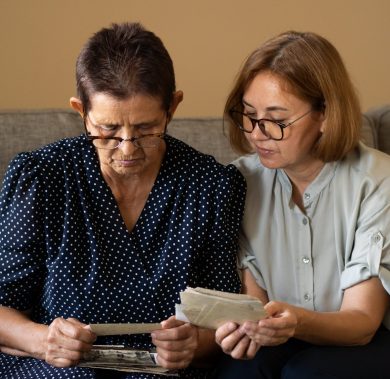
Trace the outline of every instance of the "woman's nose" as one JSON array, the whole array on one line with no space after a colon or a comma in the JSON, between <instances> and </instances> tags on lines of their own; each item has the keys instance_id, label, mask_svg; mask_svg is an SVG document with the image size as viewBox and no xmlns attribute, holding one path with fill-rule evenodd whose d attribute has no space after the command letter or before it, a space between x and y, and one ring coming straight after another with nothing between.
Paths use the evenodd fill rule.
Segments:
<instances>
[{"instance_id":1,"label":"woman's nose","mask_svg":"<svg viewBox=\"0 0 390 379\"><path fill-rule=\"evenodd\" d=\"M256 124L250 135L253 140L267 140L270 138L265 134L264 134L257 122Z\"/></svg>"},{"instance_id":2,"label":"woman's nose","mask_svg":"<svg viewBox=\"0 0 390 379\"><path fill-rule=\"evenodd\" d=\"M124 127L124 132L122 136L123 139L121 143L118 148L122 150L123 153L127 155L132 153L135 150L139 148L133 144L135 143L131 140L134 138L134 128L130 127Z\"/></svg>"},{"instance_id":3,"label":"woman's nose","mask_svg":"<svg viewBox=\"0 0 390 379\"><path fill-rule=\"evenodd\" d=\"M131 139L132 138L125 138L120 144L118 148L126 155L131 155L131 153L135 151L135 150L139 148L135 145Z\"/></svg>"}]
</instances>

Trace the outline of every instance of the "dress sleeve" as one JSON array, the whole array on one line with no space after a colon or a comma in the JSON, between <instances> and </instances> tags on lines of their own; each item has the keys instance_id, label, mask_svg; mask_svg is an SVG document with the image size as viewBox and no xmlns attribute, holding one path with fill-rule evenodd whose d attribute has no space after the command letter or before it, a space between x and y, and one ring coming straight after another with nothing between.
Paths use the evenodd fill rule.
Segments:
<instances>
[{"instance_id":1,"label":"dress sleeve","mask_svg":"<svg viewBox=\"0 0 390 379\"><path fill-rule=\"evenodd\" d=\"M205 245L206 249L203 262L200 266L199 278L201 283L200 286L227 292L239 292L241 287L237 267L238 238L238 234L244 207L246 187L245 180L234 166L230 165L225 168L223 175L218 178L214 193L213 208L212 230Z\"/></svg>"},{"instance_id":2,"label":"dress sleeve","mask_svg":"<svg viewBox=\"0 0 390 379\"><path fill-rule=\"evenodd\" d=\"M21 153L10 164L5 176L0 196L0 304L22 310L29 309L33 303L42 286L44 271L44 231L42 214L41 210L44 194L40 183L37 166L29 153Z\"/></svg>"}]
</instances>

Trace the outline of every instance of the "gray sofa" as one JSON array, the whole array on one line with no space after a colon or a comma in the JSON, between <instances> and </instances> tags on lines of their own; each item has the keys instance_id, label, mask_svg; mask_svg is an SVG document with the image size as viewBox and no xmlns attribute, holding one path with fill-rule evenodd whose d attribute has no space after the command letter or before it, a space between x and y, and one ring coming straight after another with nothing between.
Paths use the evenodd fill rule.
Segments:
<instances>
[{"instance_id":1,"label":"gray sofa","mask_svg":"<svg viewBox=\"0 0 390 379\"><path fill-rule=\"evenodd\" d=\"M83 132L83 126L80 116L71 110L57 109L42 109L40 110L6 110L0 111L0 179L1 182L9 161L19 152L32 150L61 138L78 135ZM213 118L175 118L168 127L168 133L186 142L204 153L214 155L219 162L226 164L238 156L230 148L227 135L227 128L224 129L222 120ZM363 123L362 138L367 144L390 154L390 104L367 111L363 116Z\"/></svg>"}]
</instances>

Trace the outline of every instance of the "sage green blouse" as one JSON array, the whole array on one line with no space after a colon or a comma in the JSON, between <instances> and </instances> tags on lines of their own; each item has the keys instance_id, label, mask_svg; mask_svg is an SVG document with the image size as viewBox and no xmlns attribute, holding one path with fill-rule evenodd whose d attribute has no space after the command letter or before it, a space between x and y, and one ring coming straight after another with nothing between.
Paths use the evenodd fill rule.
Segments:
<instances>
[{"instance_id":1,"label":"sage green blouse","mask_svg":"<svg viewBox=\"0 0 390 379\"><path fill-rule=\"evenodd\" d=\"M254 276L259 286L266 290L270 300L282 301L316 311L339 311L343 298L343 290L353 286L374 276L378 276L387 292L390 293L390 156L361 144L343 160L326 164L318 176L307 188L304 194L304 213L292 200L292 186L285 172L281 169L270 169L263 167L257 155L244 156L234 162L247 181L247 195L242 230L239 263L241 268L248 268ZM385 323L390 330L390 313L387 314Z\"/></svg>"}]
</instances>

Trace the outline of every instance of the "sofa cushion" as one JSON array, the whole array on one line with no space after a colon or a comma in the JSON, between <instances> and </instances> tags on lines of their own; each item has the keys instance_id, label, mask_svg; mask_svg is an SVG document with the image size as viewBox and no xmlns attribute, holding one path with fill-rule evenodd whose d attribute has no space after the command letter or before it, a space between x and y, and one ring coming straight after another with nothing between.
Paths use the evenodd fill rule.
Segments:
<instances>
[{"instance_id":1,"label":"sofa cushion","mask_svg":"<svg viewBox=\"0 0 390 379\"><path fill-rule=\"evenodd\" d=\"M225 129L221 119L213 118L174 118L168 127L167 133L187 143L196 149L204 153L212 155L216 158L216 160L226 165L239 156L235 154L229 144L227 127L225 125Z\"/></svg>"},{"instance_id":2,"label":"sofa cushion","mask_svg":"<svg viewBox=\"0 0 390 379\"><path fill-rule=\"evenodd\" d=\"M389 154L390 154L390 105L385 105L379 107L373 108L369 110L365 113L365 117L370 121L370 125L372 129L373 134L376 138L376 142L375 147Z\"/></svg>"},{"instance_id":3,"label":"sofa cushion","mask_svg":"<svg viewBox=\"0 0 390 379\"><path fill-rule=\"evenodd\" d=\"M378 147L377 135L373 120L365 114L363 114L362 121L361 140L368 146L376 148Z\"/></svg>"},{"instance_id":4,"label":"sofa cushion","mask_svg":"<svg viewBox=\"0 0 390 379\"><path fill-rule=\"evenodd\" d=\"M78 135L83 132L83 125L80 116L72 110L56 109L50 109L46 110L13 110L0 112L0 139L1 143L0 164L0 181L4 173L9 162L18 152L34 150L44 145L66 137Z\"/></svg>"}]
</instances>

